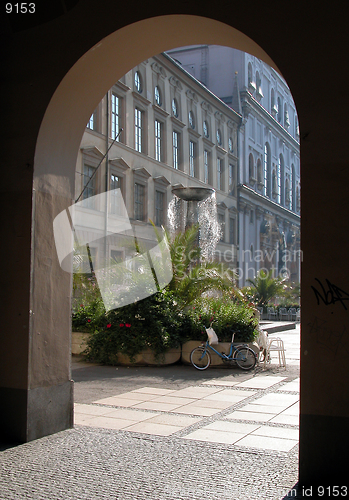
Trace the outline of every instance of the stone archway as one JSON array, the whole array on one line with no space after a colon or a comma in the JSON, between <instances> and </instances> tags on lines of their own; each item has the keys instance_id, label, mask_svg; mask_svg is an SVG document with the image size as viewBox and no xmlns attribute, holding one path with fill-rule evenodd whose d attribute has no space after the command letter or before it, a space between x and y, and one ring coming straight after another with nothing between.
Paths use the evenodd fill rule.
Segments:
<instances>
[{"instance_id":1,"label":"stone archway","mask_svg":"<svg viewBox=\"0 0 349 500\"><path fill-rule=\"evenodd\" d=\"M70 291L70 276L60 269L55 252L52 224L53 218L62 210L70 205L74 196L75 168L77 153L83 132L88 119L96 105L113 84L128 71L146 58L170 48L198 43L211 43L234 47L252 53L277 69L270 57L252 40L240 32L224 24L205 18L193 16L166 16L145 20L126 27L108 36L88 51L71 69L59 85L46 110L40 129L36 146L34 168L34 245L32 271L32 311L39 311L32 316L32 339L30 354L32 365L36 367L31 378L35 391L35 400L43 398L30 425L29 440L72 426L72 391L69 366L70 332L70 303L68 298ZM47 397L53 402L49 420L47 416ZM138 43L146 38L147 44ZM57 335L57 324L61 332ZM33 398L33 412L36 403ZM122 45L123 51L116 49Z\"/></svg>"},{"instance_id":2,"label":"stone archway","mask_svg":"<svg viewBox=\"0 0 349 500\"><path fill-rule=\"evenodd\" d=\"M73 174L78 146L89 115L108 88L131 67L149 56L176 46L194 43L212 43L231 46L250 52L276 67L264 51L249 38L228 25L206 18L182 15L152 18L129 25L104 38L87 52L74 64L74 54L71 59L73 66L60 83L48 106L47 95L36 96L39 107L35 112L36 124L46 110L37 139L36 130L28 132L22 153L17 151L17 137L14 133L8 138L6 159L13 168L11 174L6 172L9 194L5 193L1 200L6 210L11 207L11 219L4 228L10 236L8 254L20 255L13 245L13 238L20 237L25 256L16 275L24 281L21 288L15 282L3 296L11 306L5 320L9 333L3 342L1 393L4 410L1 415L2 433L23 442L70 427L72 423L72 385L70 379L69 353L70 349L69 312L70 277L59 268L53 242L52 219L71 202L74 183ZM328 288L332 283L341 289L346 289L347 250L338 221L340 213L347 213L348 203L346 188L348 181L347 155L345 148L347 112L340 92L331 95L331 106L318 106L335 75L345 80L348 69L339 63L339 47L344 50L346 41L338 38L344 27L340 17L330 26L325 12L319 11L310 24L307 15L297 17L297 8L293 13L280 6L271 13L261 12L259 4L252 2L248 18L249 33L255 29L261 43L278 55L277 63L287 69L287 77L297 104L299 118L304 131L301 148L303 203L302 247L305 255L302 274L302 318L300 479L306 484L342 484L347 471L342 457L346 451L349 408L348 392L343 390L343 382L346 378L347 307ZM282 23L286 32L297 31L296 50L293 45L283 53L285 47L270 35L270 30L261 31L260 26L270 14L269 24ZM34 189L30 248L30 208L31 164L24 173L19 168L32 159L35 142ZM217 4L217 17L233 24L233 14L226 11L226 5ZM49 47L35 59L29 59L28 66L44 66ZM311 287L321 288L315 277L326 287L324 299L317 300ZM21 128L10 125L12 109L5 110L9 128L18 132ZM242 6L236 5L233 12L236 19L243 18ZM18 36L17 46L30 39L30 32ZM318 79L319 69L325 59L329 70ZM35 35L43 36L42 43L51 37L41 27ZM16 311L16 317L23 314L18 327L11 324L12 316ZM16 185L16 171L22 173L20 189ZM60 61L58 74L64 74L66 66ZM73 32L77 27L67 21L67 30ZM44 69L37 81L42 83L47 75ZM93 13L86 11L86 18L92 22ZM29 281L29 250L31 254L31 276ZM14 118L20 119L20 111L16 108ZM30 79L23 77L24 85L30 85ZM248 26L240 21L235 25ZM126 23L124 15L119 23ZM8 265L18 262L13 258ZM325 26L327 36L322 35Z\"/></svg>"}]
</instances>

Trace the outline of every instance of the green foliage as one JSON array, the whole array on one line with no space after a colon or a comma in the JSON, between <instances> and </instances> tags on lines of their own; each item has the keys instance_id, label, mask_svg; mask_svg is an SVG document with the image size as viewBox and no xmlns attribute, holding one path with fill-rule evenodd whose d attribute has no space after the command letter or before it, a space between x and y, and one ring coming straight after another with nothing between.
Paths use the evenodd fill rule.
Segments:
<instances>
[{"instance_id":1,"label":"green foliage","mask_svg":"<svg viewBox=\"0 0 349 500\"><path fill-rule=\"evenodd\" d=\"M253 302L258 306L264 306L276 296L282 293L284 285L285 280L279 277L275 278L272 277L272 270L267 273L263 270L261 270L256 278L246 280L252 285L251 290L253 294Z\"/></svg>"},{"instance_id":2,"label":"green foliage","mask_svg":"<svg viewBox=\"0 0 349 500\"><path fill-rule=\"evenodd\" d=\"M85 353L88 359L105 364L117 364L117 353L127 354L133 362L136 354L149 348L158 356L169 348L179 346L181 329L184 318L170 292L159 292L138 302L110 311L100 319L99 324L87 342L88 346Z\"/></svg>"},{"instance_id":3,"label":"green foliage","mask_svg":"<svg viewBox=\"0 0 349 500\"><path fill-rule=\"evenodd\" d=\"M283 291L281 297L279 306L288 308L293 307L297 308L299 307L300 297L300 283L288 283L284 285Z\"/></svg>"},{"instance_id":4,"label":"green foliage","mask_svg":"<svg viewBox=\"0 0 349 500\"><path fill-rule=\"evenodd\" d=\"M222 292L231 289L233 276L231 272L220 263L212 261L207 261L201 258L201 251L198 242L198 238L199 230L198 226L192 226L182 233L177 234L169 244L173 271L173 277L167 288L176 296L179 303L183 304L184 307L191 304L208 291Z\"/></svg>"},{"instance_id":5,"label":"green foliage","mask_svg":"<svg viewBox=\"0 0 349 500\"><path fill-rule=\"evenodd\" d=\"M173 269L173 278L166 288L146 298L112 310L106 313L94 275L74 274L74 295L75 299L72 318L73 331L82 331L91 333L85 353L87 359L104 364L118 364L118 353L125 354L133 361L136 355L142 351L150 348L157 357L171 347L177 347L182 343L191 339L206 340L207 336L203 326L209 326L213 318L213 326L221 341L231 341L232 330L236 331L236 341L249 342L253 340L255 333L256 321L253 316L253 310L243 303L231 299L229 294L233 294L232 277L216 262L201 261L198 243L198 227L192 227L183 233L177 235L169 245ZM115 282L122 283L122 278L136 287L148 278L121 267L117 269L121 274ZM127 292L135 297L133 286L124 293L123 299L127 299ZM144 250L137 248L137 253L142 254ZM159 242L163 238L158 235Z\"/></svg>"},{"instance_id":6,"label":"green foliage","mask_svg":"<svg viewBox=\"0 0 349 500\"><path fill-rule=\"evenodd\" d=\"M187 313L191 321L191 332L190 330L191 339L202 340L206 340L206 335L205 328L211 324L221 342L230 342L233 330L235 333L234 341L241 342L252 342L257 334L256 328L259 321L255 318L253 308L249 307L244 304L231 301L228 297L217 298L206 298L198 299L192 307L188 309Z\"/></svg>"}]
</instances>

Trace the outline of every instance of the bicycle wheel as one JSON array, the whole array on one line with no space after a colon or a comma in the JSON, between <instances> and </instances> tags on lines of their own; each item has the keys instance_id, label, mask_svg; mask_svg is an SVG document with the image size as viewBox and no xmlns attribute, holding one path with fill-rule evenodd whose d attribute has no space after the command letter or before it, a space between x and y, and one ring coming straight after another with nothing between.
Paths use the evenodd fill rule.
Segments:
<instances>
[{"instance_id":1,"label":"bicycle wheel","mask_svg":"<svg viewBox=\"0 0 349 500\"><path fill-rule=\"evenodd\" d=\"M190 355L190 360L192 364L195 368L199 370L203 370L207 369L210 364L211 360L209 352L202 347L198 347L193 349Z\"/></svg>"},{"instance_id":2,"label":"bicycle wheel","mask_svg":"<svg viewBox=\"0 0 349 500\"><path fill-rule=\"evenodd\" d=\"M256 364L257 361L256 356L254 352L251 348L247 347L238 347L235 352L234 355L234 359L239 367L244 370L250 370L254 368Z\"/></svg>"}]
</instances>

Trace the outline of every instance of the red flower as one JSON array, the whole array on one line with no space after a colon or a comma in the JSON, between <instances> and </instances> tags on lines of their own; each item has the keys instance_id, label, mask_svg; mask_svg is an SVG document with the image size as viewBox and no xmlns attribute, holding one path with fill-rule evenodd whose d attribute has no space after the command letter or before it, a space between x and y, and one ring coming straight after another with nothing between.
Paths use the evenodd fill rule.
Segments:
<instances>
[{"instance_id":1,"label":"red flower","mask_svg":"<svg viewBox=\"0 0 349 500\"><path fill-rule=\"evenodd\" d=\"M80 307L84 307L84 305L82 303Z\"/></svg>"},{"instance_id":2,"label":"red flower","mask_svg":"<svg viewBox=\"0 0 349 500\"><path fill-rule=\"evenodd\" d=\"M122 327L125 325L122 323L120 323L119 326Z\"/></svg>"},{"instance_id":3,"label":"red flower","mask_svg":"<svg viewBox=\"0 0 349 500\"><path fill-rule=\"evenodd\" d=\"M131 324L127 323L124 325L127 327L131 327Z\"/></svg>"},{"instance_id":4,"label":"red flower","mask_svg":"<svg viewBox=\"0 0 349 500\"><path fill-rule=\"evenodd\" d=\"M91 322L91 319L86 320L89 322Z\"/></svg>"},{"instance_id":5,"label":"red flower","mask_svg":"<svg viewBox=\"0 0 349 500\"><path fill-rule=\"evenodd\" d=\"M111 326L110 322L108 325L107 323L107 328L110 328Z\"/></svg>"}]
</instances>

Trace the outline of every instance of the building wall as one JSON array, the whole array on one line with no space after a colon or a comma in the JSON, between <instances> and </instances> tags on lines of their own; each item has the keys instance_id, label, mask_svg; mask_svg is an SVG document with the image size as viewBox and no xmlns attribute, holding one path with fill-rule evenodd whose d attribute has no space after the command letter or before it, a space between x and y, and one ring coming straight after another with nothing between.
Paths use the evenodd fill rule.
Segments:
<instances>
[{"instance_id":1,"label":"building wall","mask_svg":"<svg viewBox=\"0 0 349 500\"><path fill-rule=\"evenodd\" d=\"M298 118L291 93L284 79L272 68L255 56L232 48L206 45L174 49L169 52L174 58L178 59L187 70L197 74L204 74L209 88L231 107L242 113L242 124L239 128L239 162L238 195L240 236L239 241L239 284L245 285L247 279L254 278L260 269L272 270L276 277L282 268L284 276L295 282L300 280L299 254L300 245L300 171L299 136ZM288 261L282 266L282 253L286 249ZM201 71L205 65L205 72Z\"/></svg>"},{"instance_id":2,"label":"building wall","mask_svg":"<svg viewBox=\"0 0 349 500\"><path fill-rule=\"evenodd\" d=\"M161 54L145 61L125 74L108 92L91 116L82 139L76 167L76 197L77 199L110 145L107 161L103 161L92 181L82 195L82 211L91 225L88 213L103 209L99 206L92 206L93 201L84 198L112 189L112 176L118 179L128 216L141 235L144 244L151 244L155 238L150 221L158 225L168 225L167 208L173 196L171 190L175 185L213 187L216 191L219 218L223 234L217 246L216 258L225 261L231 267L237 267L237 135L241 116L216 97L168 56ZM118 238L112 238L106 225L98 222L98 227L104 227L109 235L107 242L102 242L103 230L97 230L95 240L91 247L99 259L109 259L112 253L118 250L127 257L127 251L118 242ZM136 211L137 197L135 183L144 187L144 202L140 210ZM136 140L136 109L141 112L141 145ZM178 166L174 159L174 132L178 134ZM162 200L162 219L157 210L160 196ZM114 134L123 128L117 141L113 143ZM79 226L79 230L92 232L92 228ZM208 159L208 170L204 169L206 154ZM216 137L219 128L221 136L220 142ZM194 155L190 151L190 142L194 148ZM221 173L217 172L219 160ZM175 99L177 109L172 108ZM108 217L115 218L112 213Z\"/></svg>"}]
</instances>

